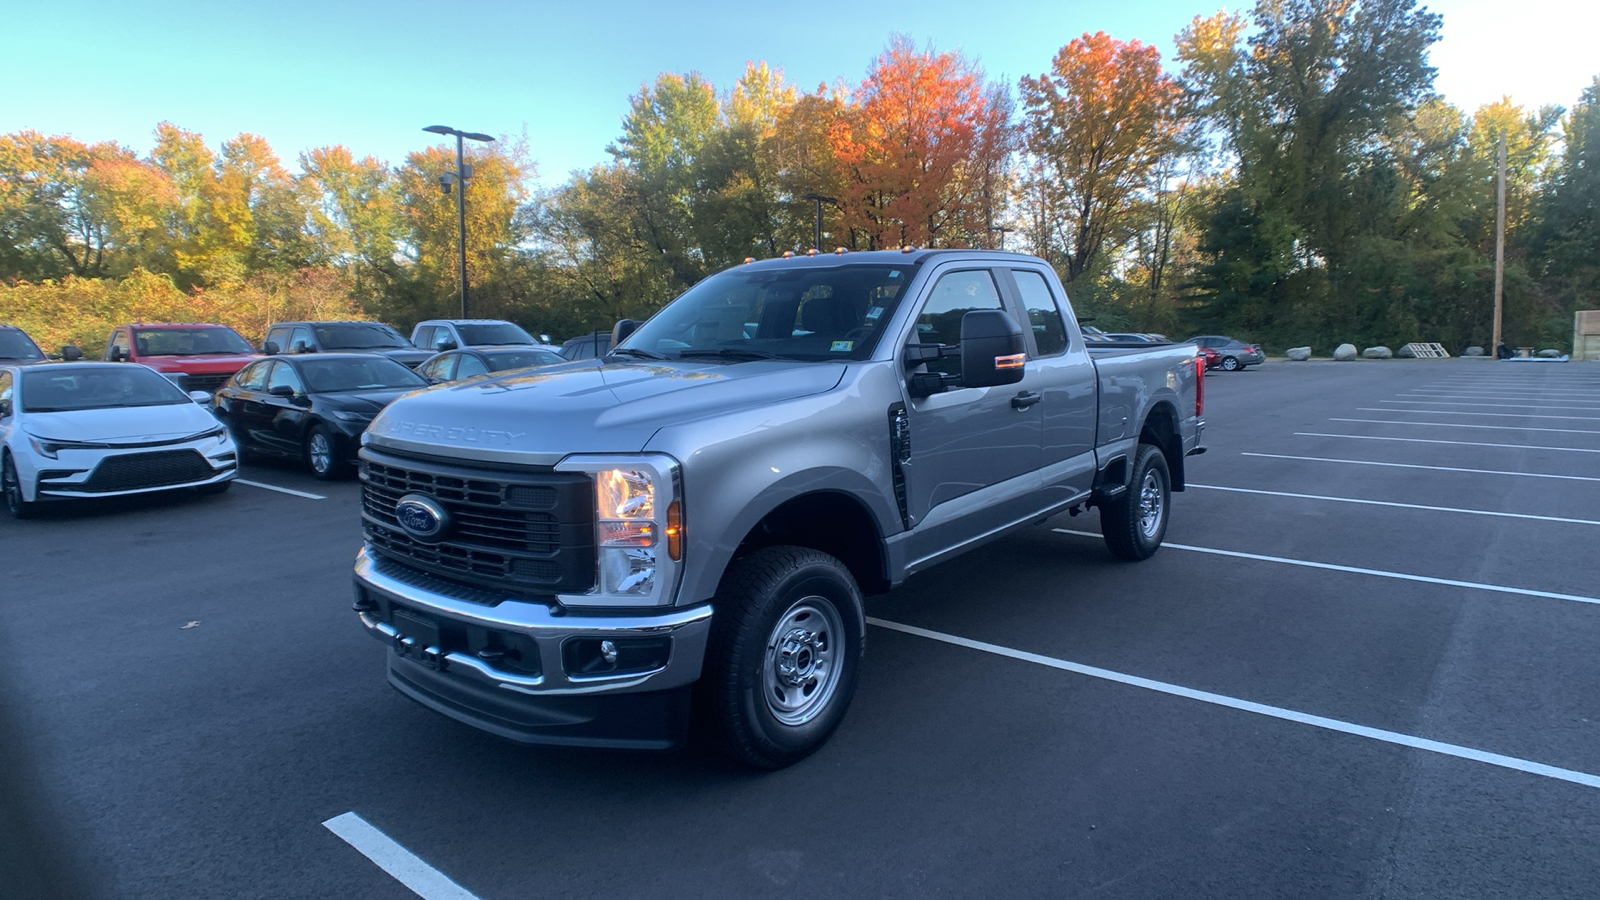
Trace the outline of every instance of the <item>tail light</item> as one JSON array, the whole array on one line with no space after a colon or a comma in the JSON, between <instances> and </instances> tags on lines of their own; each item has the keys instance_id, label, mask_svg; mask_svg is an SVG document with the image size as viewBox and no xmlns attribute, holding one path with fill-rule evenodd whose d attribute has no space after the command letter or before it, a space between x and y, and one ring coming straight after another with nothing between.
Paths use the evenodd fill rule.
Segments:
<instances>
[{"instance_id":1,"label":"tail light","mask_svg":"<svg viewBox=\"0 0 1600 900\"><path fill-rule=\"evenodd\" d=\"M1196 357L1196 389L1195 415L1198 419L1203 413L1204 403L1206 360L1205 354Z\"/></svg>"}]
</instances>

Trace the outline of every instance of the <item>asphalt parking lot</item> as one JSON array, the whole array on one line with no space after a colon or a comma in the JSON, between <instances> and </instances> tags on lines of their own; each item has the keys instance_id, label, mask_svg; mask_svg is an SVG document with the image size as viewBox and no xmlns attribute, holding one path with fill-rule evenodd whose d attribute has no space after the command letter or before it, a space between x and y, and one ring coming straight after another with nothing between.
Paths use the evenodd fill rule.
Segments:
<instances>
[{"instance_id":1,"label":"asphalt parking lot","mask_svg":"<svg viewBox=\"0 0 1600 900\"><path fill-rule=\"evenodd\" d=\"M54 508L36 522L0 521L0 680L22 826L36 862L74 894L107 897L296 897L757 896L798 889L814 896L1594 896L1600 844L1600 365L1460 361L1278 363L1206 378L1209 453L1193 460L1162 551L1142 565L1115 562L1098 539L1095 516L1062 517L944 565L871 602L866 671L845 725L819 754L783 772L756 775L694 751L664 755L523 748L475 731L414 705L385 684L382 648L362 633L349 609L349 568L359 541L357 482L319 483L289 464L252 464L225 497L176 496Z\"/></svg>"}]
</instances>

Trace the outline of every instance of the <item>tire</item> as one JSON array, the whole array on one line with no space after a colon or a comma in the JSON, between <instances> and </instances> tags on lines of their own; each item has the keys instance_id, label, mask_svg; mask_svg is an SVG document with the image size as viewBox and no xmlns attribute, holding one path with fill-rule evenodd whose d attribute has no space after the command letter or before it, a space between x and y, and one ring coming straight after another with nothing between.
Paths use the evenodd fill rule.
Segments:
<instances>
[{"instance_id":1,"label":"tire","mask_svg":"<svg viewBox=\"0 0 1600 900\"><path fill-rule=\"evenodd\" d=\"M1141 444L1135 458L1134 471L1128 489L1100 508L1102 534L1109 551L1118 558L1131 561L1141 561L1153 555L1161 545L1169 518L1171 494L1169 469L1164 455L1155 445Z\"/></svg>"},{"instance_id":2,"label":"tire","mask_svg":"<svg viewBox=\"0 0 1600 900\"><path fill-rule=\"evenodd\" d=\"M19 475L8 452L0 463L0 491L3 491L5 502L11 516L18 520L34 518L37 508L37 501L24 500Z\"/></svg>"},{"instance_id":3,"label":"tire","mask_svg":"<svg viewBox=\"0 0 1600 900\"><path fill-rule=\"evenodd\" d=\"M728 755L755 768L779 769L803 759L821 747L841 723L856 689L864 638L864 614L861 594L850 572L836 558L809 548L782 546L762 549L736 562L725 575L713 602L715 612L696 706L704 727Z\"/></svg>"},{"instance_id":4,"label":"tire","mask_svg":"<svg viewBox=\"0 0 1600 900\"><path fill-rule=\"evenodd\" d=\"M332 435L321 425L315 425L307 434L303 455L306 463L315 477L322 480L335 480L343 474L344 464L337 456L338 444Z\"/></svg>"},{"instance_id":5,"label":"tire","mask_svg":"<svg viewBox=\"0 0 1600 900\"><path fill-rule=\"evenodd\" d=\"M1242 368L1235 357L1230 356L1225 358L1220 362L1220 367L1225 371L1235 371Z\"/></svg>"},{"instance_id":6,"label":"tire","mask_svg":"<svg viewBox=\"0 0 1600 900\"><path fill-rule=\"evenodd\" d=\"M227 492L231 487L232 479L198 486L194 490L199 494L205 496L219 495Z\"/></svg>"}]
</instances>

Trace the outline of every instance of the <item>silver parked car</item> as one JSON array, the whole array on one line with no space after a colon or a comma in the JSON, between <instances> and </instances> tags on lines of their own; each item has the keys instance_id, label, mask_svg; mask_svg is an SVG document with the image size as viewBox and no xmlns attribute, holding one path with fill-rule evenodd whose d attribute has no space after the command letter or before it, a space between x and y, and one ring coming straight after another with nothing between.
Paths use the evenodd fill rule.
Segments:
<instances>
[{"instance_id":1,"label":"silver parked car","mask_svg":"<svg viewBox=\"0 0 1600 900\"><path fill-rule=\"evenodd\" d=\"M1265 356L1259 345L1246 343L1227 336L1204 335L1190 338L1183 343L1192 343L1215 351L1221 358L1217 366L1225 371L1241 370L1252 365L1259 365L1265 362Z\"/></svg>"}]
</instances>

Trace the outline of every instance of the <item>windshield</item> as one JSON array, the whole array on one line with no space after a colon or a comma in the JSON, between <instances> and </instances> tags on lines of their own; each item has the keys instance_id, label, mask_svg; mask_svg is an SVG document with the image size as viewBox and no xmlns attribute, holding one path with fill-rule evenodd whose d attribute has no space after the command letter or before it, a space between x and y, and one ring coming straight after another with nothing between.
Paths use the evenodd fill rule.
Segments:
<instances>
[{"instance_id":1,"label":"windshield","mask_svg":"<svg viewBox=\"0 0 1600 900\"><path fill-rule=\"evenodd\" d=\"M499 371L565 362L568 361L557 352L535 349L512 351L490 352L484 354L490 365L491 371Z\"/></svg>"},{"instance_id":2,"label":"windshield","mask_svg":"<svg viewBox=\"0 0 1600 900\"><path fill-rule=\"evenodd\" d=\"M0 358L32 360L44 359L44 355L29 337L24 332L8 329L0 330Z\"/></svg>"},{"instance_id":3,"label":"windshield","mask_svg":"<svg viewBox=\"0 0 1600 900\"><path fill-rule=\"evenodd\" d=\"M466 346L476 346L510 344L533 344L537 343L532 336L519 326L508 322L499 323L463 323L455 326Z\"/></svg>"},{"instance_id":4,"label":"windshield","mask_svg":"<svg viewBox=\"0 0 1600 900\"><path fill-rule=\"evenodd\" d=\"M404 366L388 358L375 356L363 359L327 359L307 360L299 363L298 368L309 393L327 393L362 390L407 389L426 387L429 383Z\"/></svg>"},{"instance_id":5,"label":"windshield","mask_svg":"<svg viewBox=\"0 0 1600 900\"><path fill-rule=\"evenodd\" d=\"M312 326L319 345L326 350L352 350L412 348L412 344L393 329L380 323L341 323Z\"/></svg>"},{"instance_id":6,"label":"windshield","mask_svg":"<svg viewBox=\"0 0 1600 900\"><path fill-rule=\"evenodd\" d=\"M915 270L915 265L843 265L824 267L807 264L792 267L726 270L697 284L642 325L620 348L673 357L717 356L732 359L776 357L813 361L866 359L873 350Z\"/></svg>"},{"instance_id":7,"label":"windshield","mask_svg":"<svg viewBox=\"0 0 1600 900\"><path fill-rule=\"evenodd\" d=\"M138 356L159 355L188 356L211 354L252 354L253 350L244 339L231 329L220 326L164 328L155 329L139 328L134 333Z\"/></svg>"},{"instance_id":8,"label":"windshield","mask_svg":"<svg viewBox=\"0 0 1600 900\"><path fill-rule=\"evenodd\" d=\"M110 365L96 368L76 368L61 366L31 367L22 373L20 400L23 411L39 413L111 408L169 405L193 402L173 382L153 370L137 365Z\"/></svg>"}]
</instances>

